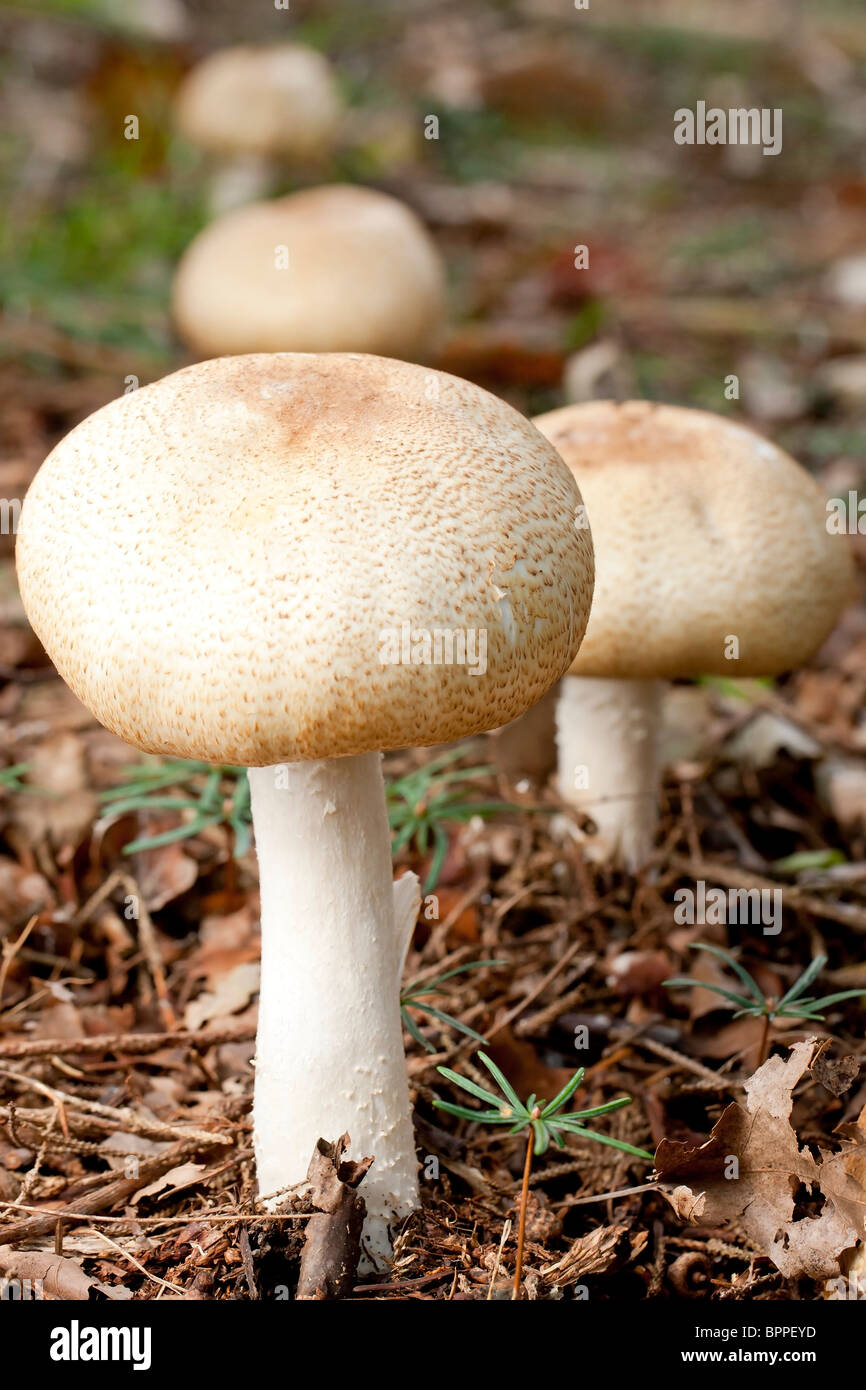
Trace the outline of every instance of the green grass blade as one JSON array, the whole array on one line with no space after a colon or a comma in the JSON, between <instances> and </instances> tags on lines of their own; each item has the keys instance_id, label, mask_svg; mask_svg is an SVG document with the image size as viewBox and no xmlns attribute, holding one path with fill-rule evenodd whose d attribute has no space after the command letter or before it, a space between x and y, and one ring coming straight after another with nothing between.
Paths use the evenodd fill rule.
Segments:
<instances>
[{"instance_id":1,"label":"green grass blade","mask_svg":"<svg viewBox=\"0 0 866 1390\"><path fill-rule=\"evenodd\" d=\"M447 1067L439 1066L436 1070L453 1084L473 1095L477 1098L495 1107L501 1107L500 1098L485 1090L470 1079L463 1076Z\"/></svg>"},{"instance_id":2,"label":"green grass blade","mask_svg":"<svg viewBox=\"0 0 866 1390\"><path fill-rule=\"evenodd\" d=\"M673 978L662 982L663 986L669 988L677 987L702 988L722 996L741 1007L747 1008L754 1007L749 999L721 986L696 979L682 978Z\"/></svg>"},{"instance_id":3,"label":"green grass blade","mask_svg":"<svg viewBox=\"0 0 866 1390\"><path fill-rule=\"evenodd\" d=\"M585 1073L585 1068L579 1068L556 1096L545 1107L542 1113L543 1119L553 1114L567 1102L582 1083Z\"/></svg>"},{"instance_id":4,"label":"green grass blade","mask_svg":"<svg viewBox=\"0 0 866 1390\"><path fill-rule=\"evenodd\" d=\"M511 1105L516 1109L524 1109L523 1104L516 1092L497 1065L484 1053L479 1051L476 1055L494 1078Z\"/></svg>"},{"instance_id":5,"label":"green grass blade","mask_svg":"<svg viewBox=\"0 0 866 1390\"><path fill-rule=\"evenodd\" d=\"M654 1157L649 1152L589 1129L580 1129L572 1132L582 1135L606 1146L614 1148L651 1163L654 1162Z\"/></svg>"},{"instance_id":6,"label":"green grass blade","mask_svg":"<svg viewBox=\"0 0 866 1390\"><path fill-rule=\"evenodd\" d=\"M764 1007L764 997L757 984L745 968L728 953L720 948L704 943L691 943L691 949L705 951L712 954L726 963L746 987L749 994Z\"/></svg>"}]
</instances>

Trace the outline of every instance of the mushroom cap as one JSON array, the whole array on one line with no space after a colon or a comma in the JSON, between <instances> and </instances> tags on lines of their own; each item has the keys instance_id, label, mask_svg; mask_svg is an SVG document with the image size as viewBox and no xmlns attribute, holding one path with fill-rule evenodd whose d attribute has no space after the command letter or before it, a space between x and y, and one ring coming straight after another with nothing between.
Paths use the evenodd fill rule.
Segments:
<instances>
[{"instance_id":1,"label":"mushroom cap","mask_svg":"<svg viewBox=\"0 0 866 1390\"><path fill-rule=\"evenodd\" d=\"M786 453L749 429L708 412L641 401L618 403L600 401L557 409L533 420L558 450L578 480L595 543L597 574L591 618L571 674L612 679L686 678L706 674L769 676L802 665L822 643L850 598L854 575L847 543L827 531L825 501L813 478ZM726 659L726 641L738 637L739 660Z\"/></svg>"},{"instance_id":2,"label":"mushroom cap","mask_svg":"<svg viewBox=\"0 0 866 1390\"><path fill-rule=\"evenodd\" d=\"M421 222L407 206L382 193L345 184L310 189L277 200L252 203L226 214L204 229L186 250L175 277L172 309L179 334L189 346L205 355L287 351L319 352L336 351L371 352L398 357L430 356L444 319L444 274L438 250Z\"/></svg>"},{"instance_id":3,"label":"mushroom cap","mask_svg":"<svg viewBox=\"0 0 866 1390\"><path fill-rule=\"evenodd\" d=\"M312 158L327 152L333 144L343 111L342 99L328 60L316 50L290 43L231 47L211 54L191 69L177 91L175 110L178 129L193 143L220 157L253 155Z\"/></svg>"},{"instance_id":4,"label":"mushroom cap","mask_svg":"<svg viewBox=\"0 0 866 1390\"><path fill-rule=\"evenodd\" d=\"M189 367L107 404L76 427L45 460L24 500L17 540L18 578L27 615L65 682L103 724L129 743L151 752L252 766L438 743L502 725L532 705L570 666L584 631L592 595L592 541L574 523L580 496L570 473L549 443L512 407L464 380L396 361L364 356L279 354L216 359Z\"/></svg>"}]
</instances>

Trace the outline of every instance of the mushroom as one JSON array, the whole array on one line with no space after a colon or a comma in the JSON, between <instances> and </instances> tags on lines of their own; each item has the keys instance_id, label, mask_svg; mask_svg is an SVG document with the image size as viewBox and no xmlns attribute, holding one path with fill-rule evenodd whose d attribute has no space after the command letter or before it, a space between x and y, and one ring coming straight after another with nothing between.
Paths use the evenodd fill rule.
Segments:
<instances>
[{"instance_id":1,"label":"mushroom","mask_svg":"<svg viewBox=\"0 0 866 1390\"><path fill-rule=\"evenodd\" d=\"M466 381L396 361L364 356L279 354L224 358L191 366L108 404L76 427L45 460L24 500L17 541L18 578L27 615L61 676L103 725L144 751L248 767L261 893L262 971L254 1105L255 1148L261 1197L303 1181L316 1142L350 1132L352 1154L376 1158L365 1184L368 1252L381 1262L389 1250L388 1227L418 1203L417 1172L399 1006L399 976L418 905L417 881L399 879L394 900L381 750L456 740L512 719L533 703L571 665L586 625L592 589L592 542L573 522L580 498L572 476L548 442L511 407Z\"/></svg>"},{"instance_id":2,"label":"mushroom","mask_svg":"<svg viewBox=\"0 0 866 1390\"><path fill-rule=\"evenodd\" d=\"M203 355L280 351L359 351L413 359L432 356L444 316L444 274L437 248L412 210L385 194L347 185L335 184L240 208L209 225L187 248L176 274L173 295L174 320L184 342Z\"/></svg>"},{"instance_id":3,"label":"mushroom","mask_svg":"<svg viewBox=\"0 0 866 1390\"><path fill-rule=\"evenodd\" d=\"M218 168L211 190L211 207L215 216L272 191L280 163L317 163L333 149L344 105L329 61L315 49L285 42L276 44L236 46L213 53L194 66L182 81L175 99L175 121L182 135L209 154Z\"/></svg>"},{"instance_id":4,"label":"mushroom","mask_svg":"<svg viewBox=\"0 0 866 1390\"><path fill-rule=\"evenodd\" d=\"M619 860L633 871L648 860L657 823L661 774L658 738L663 681L705 675L772 676L805 663L830 632L851 595L852 563L847 547L827 532L825 502L813 479L785 452L745 427L707 412L640 401L618 404L602 401L556 409L534 420L573 471L584 497L597 555L597 585L585 642L561 688L557 710L559 794L590 817L598 830L589 847L599 858Z\"/></svg>"}]
</instances>

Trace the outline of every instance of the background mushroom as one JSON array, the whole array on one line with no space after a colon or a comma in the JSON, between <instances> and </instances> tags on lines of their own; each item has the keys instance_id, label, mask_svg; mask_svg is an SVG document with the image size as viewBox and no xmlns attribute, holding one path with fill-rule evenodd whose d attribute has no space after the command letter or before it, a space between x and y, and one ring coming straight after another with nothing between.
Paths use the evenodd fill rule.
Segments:
<instances>
[{"instance_id":1,"label":"background mushroom","mask_svg":"<svg viewBox=\"0 0 866 1390\"><path fill-rule=\"evenodd\" d=\"M586 506L597 556L597 584L585 642L560 690L557 712L559 787L561 796L587 813L598 828L594 850L633 869L644 863L651 851L658 813L660 772L657 739L662 681L711 674L735 677L771 676L803 664L823 642L852 594L852 561L846 542L827 533L825 501L811 477L788 454L743 426L706 412L636 401L620 404L604 401L566 407L535 418L536 425L553 443L577 478Z\"/></svg>"},{"instance_id":2,"label":"background mushroom","mask_svg":"<svg viewBox=\"0 0 866 1390\"><path fill-rule=\"evenodd\" d=\"M384 194L347 185L335 184L236 209L207 228L188 247L174 280L173 303L174 322L186 344L204 355L270 351L360 351L413 359L431 356L444 319L444 273L440 255L424 227L409 207Z\"/></svg>"},{"instance_id":3,"label":"background mushroom","mask_svg":"<svg viewBox=\"0 0 866 1390\"><path fill-rule=\"evenodd\" d=\"M211 186L211 209L216 215L272 191L281 165L315 163L331 152L343 112L342 98L330 62L316 50L291 43L231 47L211 54L189 70L178 91L175 106L177 128L190 141L211 156L218 170Z\"/></svg>"},{"instance_id":4,"label":"background mushroom","mask_svg":"<svg viewBox=\"0 0 866 1390\"><path fill-rule=\"evenodd\" d=\"M358 356L261 355L204 362L115 400L74 429L42 464L23 506L16 553L26 613L66 682L104 725L144 751L248 766L261 886L262 974L255 1096L255 1142L261 1195L303 1181L316 1141L350 1132L353 1154L376 1156L362 1189L368 1204L367 1244L375 1257L388 1251L388 1226L417 1203L416 1162L400 1023L398 979L417 900L415 883L400 880L395 911L380 749L453 740L504 723L532 704L571 664L584 631L592 589L592 543L573 523L579 495L571 474L545 439L512 408L466 381L394 361ZM444 629L480 659L437 663L423 636Z\"/></svg>"}]
</instances>

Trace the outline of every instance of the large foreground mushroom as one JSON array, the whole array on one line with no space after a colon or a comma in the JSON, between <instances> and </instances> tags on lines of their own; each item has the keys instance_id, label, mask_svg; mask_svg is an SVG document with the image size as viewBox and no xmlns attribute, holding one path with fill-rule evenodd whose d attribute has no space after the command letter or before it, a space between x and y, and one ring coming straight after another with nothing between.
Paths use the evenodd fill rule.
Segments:
<instances>
[{"instance_id":1,"label":"large foreground mushroom","mask_svg":"<svg viewBox=\"0 0 866 1390\"><path fill-rule=\"evenodd\" d=\"M599 832L590 843L594 853L637 869L649 856L657 823L661 776L657 741L663 680L713 674L736 677L771 676L804 664L829 633L851 595L852 562L845 540L827 534L825 501L812 478L789 455L748 429L706 412L644 402L597 402L558 409L534 420L574 472L585 502L597 557L597 584L585 642L561 688L556 716L560 795L588 814Z\"/></svg>"},{"instance_id":2,"label":"large foreground mushroom","mask_svg":"<svg viewBox=\"0 0 866 1390\"><path fill-rule=\"evenodd\" d=\"M303 1181L316 1140L350 1132L354 1156L376 1156L363 1188L369 1214L367 1241L374 1258L388 1250L388 1226L417 1203L416 1163L399 1010L399 985L413 885L401 888L397 922L380 750L452 740L500 725L528 708L571 665L584 632L593 584L589 534L573 525L580 498L571 474L548 442L509 406L465 381L395 361L359 356L257 355L204 362L114 401L79 425L45 460L24 501L16 551L25 611L63 678L105 726L145 751L248 766L261 886L262 974L254 1120L260 1194Z\"/></svg>"},{"instance_id":3,"label":"large foreground mushroom","mask_svg":"<svg viewBox=\"0 0 866 1390\"><path fill-rule=\"evenodd\" d=\"M398 200L374 190L333 184L236 209L205 228L185 250L173 286L173 317L182 339L202 355L280 351L309 352L348 351L368 352L424 361L433 356L444 318L444 268L435 243L416 215Z\"/></svg>"}]
</instances>

